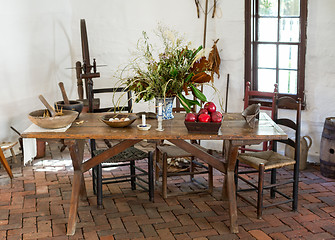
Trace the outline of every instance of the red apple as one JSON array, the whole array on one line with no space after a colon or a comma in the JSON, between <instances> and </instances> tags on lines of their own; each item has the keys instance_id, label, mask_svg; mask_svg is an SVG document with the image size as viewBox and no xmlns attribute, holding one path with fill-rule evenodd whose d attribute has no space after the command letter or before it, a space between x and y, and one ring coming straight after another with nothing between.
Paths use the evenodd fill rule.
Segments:
<instances>
[{"instance_id":1,"label":"red apple","mask_svg":"<svg viewBox=\"0 0 335 240\"><path fill-rule=\"evenodd\" d=\"M209 116L211 115L207 114L203 113L204 114L200 114L198 117L198 121L201 122L209 122L211 117Z\"/></svg>"},{"instance_id":2,"label":"red apple","mask_svg":"<svg viewBox=\"0 0 335 240\"><path fill-rule=\"evenodd\" d=\"M208 110L209 113L212 113L216 111L216 105L212 102L207 102L204 106L204 108Z\"/></svg>"},{"instance_id":3,"label":"red apple","mask_svg":"<svg viewBox=\"0 0 335 240\"><path fill-rule=\"evenodd\" d=\"M216 111L212 113L211 114L211 121L214 122L221 122L222 120L222 114L220 112Z\"/></svg>"},{"instance_id":4,"label":"red apple","mask_svg":"<svg viewBox=\"0 0 335 240\"><path fill-rule=\"evenodd\" d=\"M197 118L195 114L193 113L187 113L185 119L186 122L195 122Z\"/></svg>"},{"instance_id":5,"label":"red apple","mask_svg":"<svg viewBox=\"0 0 335 240\"><path fill-rule=\"evenodd\" d=\"M198 116L202 114L208 114L208 110L204 108L201 108L198 113Z\"/></svg>"}]
</instances>

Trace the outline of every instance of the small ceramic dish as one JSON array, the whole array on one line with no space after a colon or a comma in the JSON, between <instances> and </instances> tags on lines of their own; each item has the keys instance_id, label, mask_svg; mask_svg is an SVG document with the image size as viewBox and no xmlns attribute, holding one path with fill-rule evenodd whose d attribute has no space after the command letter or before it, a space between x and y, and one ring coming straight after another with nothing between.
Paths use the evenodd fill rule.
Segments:
<instances>
[{"instance_id":1,"label":"small ceramic dish","mask_svg":"<svg viewBox=\"0 0 335 240\"><path fill-rule=\"evenodd\" d=\"M112 114L107 114L102 117L101 120L103 122L109 126L111 127L118 128L126 127L133 123L137 118L137 117L133 115L116 113L110 113ZM129 118L129 120L125 121L108 121L112 118L114 119L116 118L120 119L125 118Z\"/></svg>"},{"instance_id":2,"label":"small ceramic dish","mask_svg":"<svg viewBox=\"0 0 335 240\"><path fill-rule=\"evenodd\" d=\"M149 124L147 124L143 126L142 124L138 124L137 127L140 131L141 130L145 131L150 129L151 127L151 125Z\"/></svg>"}]
</instances>

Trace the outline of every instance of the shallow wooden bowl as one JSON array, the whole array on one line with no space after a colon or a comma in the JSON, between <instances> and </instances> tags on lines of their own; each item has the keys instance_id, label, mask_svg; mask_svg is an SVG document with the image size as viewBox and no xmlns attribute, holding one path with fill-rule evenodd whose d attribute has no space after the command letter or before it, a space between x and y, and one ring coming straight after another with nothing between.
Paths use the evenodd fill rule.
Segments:
<instances>
[{"instance_id":1,"label":"shallow wooden bowl","mask_svg":"<svg viewBox=\"0 0 335 240\"><path fill-rule=\"evenodd\" d=\"M126 127L133 123L137 118L137 117L132 115L126 114L112 113L114 114L107 114L102 117L101 120L103 122L109 126L111 127L118 128ZM127 117L131 120L125 121L115 122L109 121L110 118L114 118L116 117L120 119L123 118L127 118Z\"/></svg>"},{"instance_id":2,"label":"shallow wooden bowl","mask_svg":"<svg viewBox=\"0 0 335 240\"><path fill-rule=\"evenodd\" d=\"M48 110L37 110L32 112L28 115L28 119L32 122L38 126L43 128L50 129L55 129L64 127L70 124L77 118L78 114L78 112L69 110L63 110L63 115L59 116L49 117L43 117L44 112Z\"/></svg>"}]
</instances>

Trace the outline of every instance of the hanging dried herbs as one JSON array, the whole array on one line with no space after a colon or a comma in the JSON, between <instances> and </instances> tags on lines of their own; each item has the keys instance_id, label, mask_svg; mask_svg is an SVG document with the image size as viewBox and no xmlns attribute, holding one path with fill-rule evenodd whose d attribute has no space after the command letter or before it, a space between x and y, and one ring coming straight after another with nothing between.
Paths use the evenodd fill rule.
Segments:
<instances>
[{"instance_id":1,"label":"hanging dried herbs","mask_svg":"<svg viewBox=\"0 0 335 240\"><path fill-rule=\"evenodd\" d=\"M209 52L208 61L208 65L209 69L211 72L212 82L214 78L213 77L215 72L217 75L219 79L220 77L220 72L219 74L221 60L219 54L217 47L217 43L219 40L218 38L216 41L215 40L210 53Z\"/></svg>"}]
</instances>

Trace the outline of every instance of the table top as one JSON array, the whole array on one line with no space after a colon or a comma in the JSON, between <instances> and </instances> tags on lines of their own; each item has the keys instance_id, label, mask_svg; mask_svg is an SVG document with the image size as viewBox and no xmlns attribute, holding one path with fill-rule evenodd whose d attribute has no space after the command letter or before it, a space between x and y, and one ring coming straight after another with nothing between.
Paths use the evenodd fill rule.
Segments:
<instances>
[{"instance_id":1,"label":"table top","mask_svg":"<svg viewBox=\"0 0 335 240\"><path fill-rule=\"evenodd\" d=\"M75 120L70 128L64 132L48 132L47 130L44 132L24 132L21 137L28 138L61 139L155 139L165 139L214 140L272 140L287 139L286 133L276 124L275 124L267 114L261 112L259 120L253 129L249 126L241 115L241 113L232 113L224 114L224 118L218 134L189 133L184 123L184 118L185 114L181 113L174 113L174 119L170 120L164 120L163 125L164 131L157 131L157 119L147 119L147 123L152 125L151 130L143 131L138 129L137 125L141 123L141 118L138 119L128 127L122 128L113 128L108 126L100 120L105 113L82 113L79 118L80 119Z\"/></svg>"}]
</instances>

